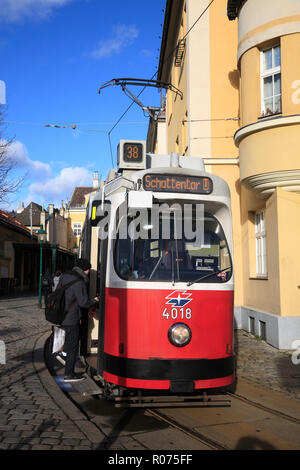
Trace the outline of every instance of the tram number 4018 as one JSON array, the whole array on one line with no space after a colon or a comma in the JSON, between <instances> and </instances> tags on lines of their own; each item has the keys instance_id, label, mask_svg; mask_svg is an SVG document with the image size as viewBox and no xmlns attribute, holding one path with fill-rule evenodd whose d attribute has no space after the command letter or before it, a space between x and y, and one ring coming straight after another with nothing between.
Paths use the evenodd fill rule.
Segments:
<instances>
[{"instance_id":1,"label":"tram number 4018","mask_svg":"<svg viewBox=\"0 0 300 470\"><path fill-rule=\"evenodd\" d=\"M169 313L167 306L163 311L162 316L168 319L170 318L174 320L179 319L183 320L185 319L187 320L192 318L192 312L191 308L177 308L173 307Z\"/></svg>"}]
</instances>

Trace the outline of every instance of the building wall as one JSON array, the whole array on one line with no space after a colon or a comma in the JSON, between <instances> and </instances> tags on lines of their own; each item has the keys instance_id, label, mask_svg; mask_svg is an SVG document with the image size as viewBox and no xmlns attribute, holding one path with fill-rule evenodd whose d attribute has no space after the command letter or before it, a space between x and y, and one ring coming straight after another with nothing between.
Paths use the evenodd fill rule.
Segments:
<instances>
[{"instance_id":1,"label":"building wall","mask_svg":"<svg viewBox=\"0 0 300 470\"><path fill-rule=\"evenodd\" d=\"M283 115L291 115L300 114L300 62L299 58L300 44L300 23L298 32L294 34L285 35L281 37L282 61L282 87L284 100L283 101ZM299 16L299 22L300 20L300 14Z\"/></svg>"},{"instance_id":2,"label":"building wall","mask_svg":"<svg viewBox=\"0 0 300 470\"><path fill-rule=\"evenodd\" d=\"M188 126L189 152L190 155L208 158L212 156L211 141L210 142L211 130L211 89L210 66L210 11L208 10L194 29L189 34L187 38L187 49L188 53L187 64L187 89L188 95L187 100L189 121ZM207 2L203 0L196 1L190 0L187 3L187 27L189 30L207 6Z\"/></svg>"},{"instance_id":3,"label":"building wall","mask_svg":"<svg viewBox=\"0 0 300 470\"><path fill-rule=\"evenodd\" d=\"M161 154L163 155L168 153L167 144L167 136L166 119L158 119L157 126L157 137L155 149L155 153L157 154Z\"/></svg>"},{"instance_id":4,"label":"building wall","mask_svg":"<svg viewBox=\"0 0 300 470\"><path fill-rule=\"evenodd\" d=\"M84 200L83 203L80 203L80 206L70 206L67 210L66 215L68 222L68 227L67 234L68 242L67 248L74 251L74 244L76 244L79 249L80 236L75 236L73 232L74 224L81 224L81 231L83 228L86 217L86 210L90 197L100 190L98 189L103 187L104 182L99 182L97 178L97 181L95 181L94 190L86 193L84 196Z\"/></svg>"},{"instance_id":5,"label":"building wall","mask_svg":"<svg viewBox=\"0 0 300 470\"><path fill-rule=\"evenodd\" d=\"M16 290L31 289L35 287L38 273L38 252L34 249L38 247L36 236L31 241L30 232L26 234L5 225L0 224L0 291L6 293L10 293ZM15 244L20 244L16 249Z\"/></svg>"},{"instance_id":6,"label":"building wall","mask_svg":"<svg viewBox=\"0 0 300 470\"><path fill-rule=\"evenodd\" d=\"M278 212L278 224L279 228L278 232L279 254L280 283L281 301L281 315L295 317L300 315L300 250L295 246L300 238L300 198L299 194L288 192L280 188L276 188L276 193Z\"/></svg>"},{"instance_id":7,"label":"building wall","mask_svg":"<svg viewBox=\"0 0 300 470\"><path fill-rule=\"evenodd\" d=\"M300 64L299 60L300 40L300 6L298 0L266 0L262 2L255 0L248 0L243 5L238 16L239 34L239 42L237 56L241 79L241 117L240 128L235 135L235 143L239 150L240 168L240 177L242 185L241 210L242 218L242 233L244 301L241 323L246 327L251 316L255 322L255 333L258 333L258 324L260 320L267 324L267 339L275 346L288 349L300 333L300 285L299 250L293 248L293 241L300 237L300 176L299 153L300 113ZM262 115L261 51L280 44L281 58L281 113L267 116ZM267 272L265 276L257 276L256 271L254 213L263 208L265 212L267 259Z\"/></svg>"},{"instance_id":8,"label":"building wall","mask_svg":"<svg viewBox=\"0 0 300 470\"><path fill-rule=\"evenodd\" d=\"M77 236L77 237L73 235L73 227L75 223L81 223L82 227L83 227L86 215L85 207L81 209L69 209L68 214L68 249L72 250L73 247L76 241L76 243L79 248L79 244L80 236Z\"/></svg>"},{"instance_id":9,"label":"building wall","mask_svg":"<svg viewBox=\"0 0 300 470\"><path fill-rule=\"evenodd\" d=\"M13 243L31 243L30 236L26 235L2 225L0 225L0 277L14 277L14 264L15 260L14 255ZM1 275L1 269L3 273L8 275Z\"/></svg>"},{"instance_id":10,"label":"building wall","mask_svg":"<svg viewBox=\"0 0 300 470\"><path fill-rule=\"evenodd\" d=\"M171 69L171 73L169 80L174 86L180 90L183 95L182 100L180 96L172 91L168 90L166 96L166 108L167 140L168 144L166 153L177 152L181 155L187 154L187 148L188 144L187 137L187 123L185 122L187 118L187 77L186 73L187 65L187 47L185 42L184 52L180 66L174 66L174 61ZM187 23L186 12L184 7L177 42L182 40L186 33Z\"/></svg>"},{"instance_id":11,"label":"building wall","mask_svg":"<svg viewBox=\"0 0 300 470\"><path fill-rule=\"evenodd\" d=\"M238 128L239 104L239 72L237 68L236 58L237 36L237 24L227 21L226 14L226 1L222 0L212 4L209 11L210 25L209 42L210 40L210 87L211 131L211 147L212 157L236 157L238 152L234 144L233 137L235 132ZM231 47L227 47L230 43Z\"/></svg>"},{"instance_id":12,"label":"building wall","mask_svg":"<svg viewBox=\"0 0 300 470\"><path fill-rule=\"evenodd\" d=\"M269 199L267 204L250 191L242 187L242 204L243 248L244 268L243 273L244 295L244 305L251 308L275 314L280 314L280 280L278 274L279 267L278 242L277 198L275 194ZM265 208L266 230L268 238L267 243L268 276L264 278L257 278L256 273L255 239L254 216L255 211Z\"/></svg>"},{"instance_id":13,"label":"building wall","mask_svg":"<svg viewBox=\"0 0 300 470\"><path fill-rule=\"evenodd\" d=\"M186 74L188 99L187 97L189 124L188 122L190 154L200 156L204 158L237 157L237 152L232 138L238 127L239 105L239 73L236 62L237 30L237 23L229 23L226 16L226 0L220 0L211 5L188 35L187 40ZM187 0L187 30L189 30L207 6L207 1Z\"/></svg>"},{"instance_id":14,"label":"building wall","mask_svg":"<svg viewBox=\"0 0 300 470\"><path fill-rule=\"evenodd\" d=\"M299 156L297 152L300 128L300 116L289 119L279 118L272 120L257 123L246 130L240 131L236 138L239 145L241 181L248 180L251 176L253 177L249 182L255 184L255 180L262 174L266 175L275 172L293 172L295 179L300 177L298 173L299 165ZM269 182L272 183L269 189L271 190L281 177L281 174L274 174ZM260 186L261 191L268 191L268 181L266 181L266 186ZM287 173L285 177L292 176L292 173ZM289 183L286 180L286 187ZM285 180L283 179L283 186Z\"/></svg>"},{"instance_id":15,"label":"building wall","mask_svg":"<svg viewBox=\"0 0 300 470\"><path fill-rule=\"evenodd\" d=\"M238 60L248 50L254 46L284 35L289 34L298 33L300 28L300 21L299 4L298 0L269 0L265 1L257 0L248 0L243 5L239 14L238 23L239 33Z\"/></svg>"},{"instance_id":16,"label":"building wall","mask_svg":"<svg viewBox=\"0 0 300 470\"><path fill-rule=\"evenodd\" d=\"M52 244L57 244L64 248L68 248L68 219L56 213L48 219L47 224L47 237L48 241Z\"/></svg>"},{"instance_id":17,"label":"building wall","mask_svg":"<svg viewBox=\"0 0 300 470\"><path fill-rule=\"evenodd\" d=\"M298 32L297 34L287 35L280 38L274 38L273 44L278 43L281 47L281 66L282 88L282 116L286 116L300 114L300 61L292 59L299 55L300 41L300 36ZM265 43L256 46L244 53L240 60L241 78L241 126L246 126L257 121L261 116L261 100L260 77L260 51Z\"/></svg>"}]
</instances>

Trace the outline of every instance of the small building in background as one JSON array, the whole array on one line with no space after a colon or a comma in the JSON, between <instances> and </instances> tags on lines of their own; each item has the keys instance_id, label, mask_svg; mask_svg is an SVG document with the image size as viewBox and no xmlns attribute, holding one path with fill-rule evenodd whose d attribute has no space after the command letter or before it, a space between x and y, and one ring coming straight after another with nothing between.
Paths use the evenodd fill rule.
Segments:
<instances>
[{"instance_id":1,"label":"small building in background","mask_svg":"<svg viewBox=\"0 0 300 470\"><path fill-rule=\"evenodd\" d=\"M79 248L79 243L84 223L86 216L86 208L88 200L91 194L99 190L102 184L97 171L95 171L93 175L93 186L87 187L80 187L82 186L75 187L67 210L68 220L68 249L75 251Z\"/></svg>"},{"instance_id":2,"label":"small building in background","mask_svg":"<svg viewBox=\"0 0 300 470\"><path fill-rule=\"evenodd\" d=\"M4 211L0 210L0 294L9 294L19 290L34 288L37 283L38 278L39 260L38 240L36 235L31 235L30 230L20 222L12 217Z\"/></svg>"},{"instance_id":3,"label":"small building in background","mask_svg":"<svg viewBox=\"0 0 300 470\"><path fill-rule=\"evenodd\" d=\"M18 209L9 213L0 210L0 292L8 293L27 290L37 291L40 277L40 257L42 249L42 275L48 270L53 274L57 270L64 271L73 267L77 257L81 232L83 227L86 215L86 208L90 195L99 190L102 184L97 172L93 173L93 185L89 187L75 187L69 204L64 205L63 200L60 208L55 208L53 203L49 203L47 209L32 200L25 208L24 203L20 201ZM38 239L38 233L41 228L46 232L45 241L41 244Z\"/></svg>"},{"instance_id":4,"label":"small building in background","mask_svg":"<svg viewBox=\"0 0 300 470\"><path fill-rule=\"evenodd\" d=\"M37 292L40 276L40 258L42 249L42 275L48 270L53 274L57 269L62 271L73 268L75 259L75 255L73 251L68 249L68 218L66 209L63 206L59 209L54 208L54 204L49 204L47 212L41 205L32 202L25 207L21 202L17 211L7 214L2 211L2 220L10 222L10 231L4 230L3 223L0 227L0 236L4 249L4 257L1 262L0 269L0 286L5 284L7 286L2 290L8 293L19 291L31 290ZM46 231L45 240L42 245L38 241L38 233L41 228ZM7 277L9 281L5 280Z\"/></svg>"}]
</instances>

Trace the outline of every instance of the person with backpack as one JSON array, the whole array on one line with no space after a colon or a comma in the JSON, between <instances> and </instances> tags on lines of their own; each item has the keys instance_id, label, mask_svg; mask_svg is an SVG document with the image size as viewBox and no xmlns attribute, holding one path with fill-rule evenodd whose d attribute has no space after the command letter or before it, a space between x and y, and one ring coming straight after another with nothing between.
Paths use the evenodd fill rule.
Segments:
<instances>
[{"instance_id":1,"label":"person with backpack","mask_svg":"<svg viewBox=\"0 0 300 470\"><path fill-rule=\"evenodd\" d=\"M95 306L99 301L98 296L89 301L87 290L87 285L89 281L89 273L91 266L90 262L83 258L79 258L75 266L72 271L66 272L60 276L60 279L56 290L71 283L65 290L65 315L61 325L65 331L65 336L64 353L66 353L65 360L65 371L64 382L74 382L84 379L84 375L75 373L75 364L79 350L79 341L80 331L81 309L89 309Z\"/></svg>"}]
</instances>

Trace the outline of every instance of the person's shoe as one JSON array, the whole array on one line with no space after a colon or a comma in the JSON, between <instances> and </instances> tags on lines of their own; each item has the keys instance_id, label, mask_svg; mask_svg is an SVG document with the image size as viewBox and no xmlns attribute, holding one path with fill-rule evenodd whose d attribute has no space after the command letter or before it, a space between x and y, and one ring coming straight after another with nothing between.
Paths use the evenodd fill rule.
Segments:
<instances>
[{"instance_id":1,"label":"person's shoe","mask_svg":"<svg viewBox=\"0 0 300 470\"><path fill-rule=\"evenodd\" d=\"M56 359L63 365L67 364L66 363L66 354L64 354L61 352L60 352L56 354Z\"/></svg>"},{"instance_id":2,"label":"person's shoe","mask_svg":"<svg viewBox=\"0 0 300 470\"><path fill-rule=\"evenodd\" d=\"M67 376L64 377L64 382L75 382L80 381L85 379L85 378L82 374L78 374L74 373L74 374Z\"/></svg>"}]
</instances>

